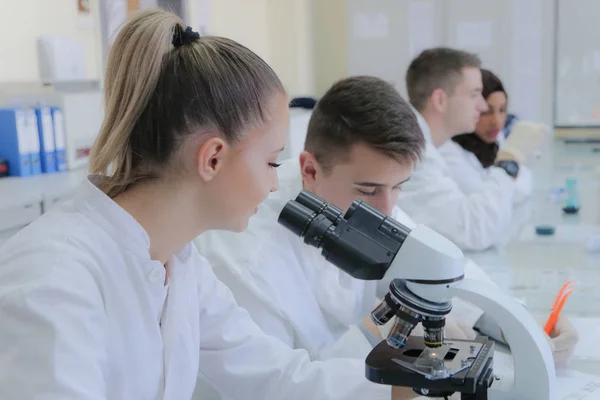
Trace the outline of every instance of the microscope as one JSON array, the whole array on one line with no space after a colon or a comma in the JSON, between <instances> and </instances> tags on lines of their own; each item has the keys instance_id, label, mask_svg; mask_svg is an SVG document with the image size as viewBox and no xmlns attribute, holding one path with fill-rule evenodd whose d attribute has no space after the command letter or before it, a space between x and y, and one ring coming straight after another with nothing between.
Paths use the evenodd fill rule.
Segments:
<instances>
[{"instance_id":1,"label":"microscope","mask_svg":"<svg viewBox=\"0 0 600 400\"><path fill-rule=\"evenodd\" d=\"M412 388L417 395L434 398L446 398L455 393L460 393L461 399L494 400L556 400L556 378L553 357L545 334L528 312L521 305L494 286L464 277L464 263L462 251L446 238L423 225L410 229L359 200L355 201L346 212L306 191L302 191L295 200L289 201L280 214L278 222L311 246L322 249L322 255L331 263L356 279L369 280L383 280L385 285L389 284L389 291L383 300L370 314L374 324L383 325L394 319L393 326L386 339L377 345L366 358L366 376L370 381L382 384ZM497 388L493 360L495 343L484 336L478 336L474 341L444 338L445 317L452 310L452 297L459 297L479 306L486 314L494 316L513 354L515 376L511 390ZM414 337L410 334L419 323L423 326L423 337Z\"/></svg>"}]
</instances>

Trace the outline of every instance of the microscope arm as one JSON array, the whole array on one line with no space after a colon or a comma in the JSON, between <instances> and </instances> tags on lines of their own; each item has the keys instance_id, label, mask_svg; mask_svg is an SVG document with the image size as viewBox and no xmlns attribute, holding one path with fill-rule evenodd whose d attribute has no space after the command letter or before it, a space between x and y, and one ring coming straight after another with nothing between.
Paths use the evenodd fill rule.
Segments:
<instances>
[{"instance_id":1,"label":"microscope arm","mask_svg":"<svg viewBox=\"0 0 600 400\"><path fill-rule=\"evenodd\" d=\"M556 376L553 358L545 333L523 306L494 286L487 283L466 278L461 282L449 288L450 293L477 305L486 313L494 318L503 332L512 354L515 368L514 385L511 392L503 392L491 389L490 400L512 399L535 400L541 399L556 400Z\"/></svg>"}]
</instances>

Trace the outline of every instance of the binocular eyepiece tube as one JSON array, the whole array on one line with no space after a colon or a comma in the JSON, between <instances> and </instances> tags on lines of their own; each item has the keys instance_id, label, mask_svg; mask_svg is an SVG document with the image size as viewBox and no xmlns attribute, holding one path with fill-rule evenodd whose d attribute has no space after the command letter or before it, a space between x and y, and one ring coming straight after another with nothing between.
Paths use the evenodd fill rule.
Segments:
<instances>
[{"instance_id":1,"label":"binocular eyepiece tube","mask_svg":"<svg viewBox=\"0 0 600 400\"><path fill-rule=\"evenodd\" d=\"M329 229L334 228L337 221L343 217L343 211L331 204L327 203L321 199L306 191L302 191L297 197L295 201L288 202L279 215L278 222L295 234L304 238L305 243L317 247L321 247L322 240L327 233Z\"/></svg>"},{"instance_id":2,"label":"binocular eyepiece tube","mask_svg":"<svg viewBox=\"0 0 600 400\"><path fill-rule=\"evenodd\" d=\"M294 234L302 238L305 243L322 250L322 255L331 263L356 279L369 280L379 280L383 279L395 256L411 231L410 229L360 200L355 200L346 212L307 191L302 191L295 200L290 200L280 213L278 222Z\"/></svg>"}]
</instances>

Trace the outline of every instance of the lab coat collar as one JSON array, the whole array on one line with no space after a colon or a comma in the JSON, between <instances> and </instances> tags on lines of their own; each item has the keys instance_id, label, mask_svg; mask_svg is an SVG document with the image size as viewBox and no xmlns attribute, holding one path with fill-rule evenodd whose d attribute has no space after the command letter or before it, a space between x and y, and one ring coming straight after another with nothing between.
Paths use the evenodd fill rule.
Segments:
<instances>
[{"instance_id":1,"label":"lab coat collar","mask_svg":"<svg viewBox=\"0 0 600 400\"><path fill-rule=\"evenodd\" d=\"M411 105L410 107L417 118L418 124L421 129L427 144L429 144L433 145L433 142L430 128L427 122L420 112L415 108Z\"/></svg>"},{"instance_id":2,"label":"lab coat collar","mask_svg":"<svg viewBox=\"0 0 600 400\"><path fill-rule=\"evenodd\" d=\"M144 228L126 211L97 187L98 182L104 177L96 175L90 175L83 184L81 189L76 196L76 200L79 200L77 205L83 213L104 229L112 238L121 238L122 241L131 242L134 246L126 246L129 250L145 257L149 259L150 241L148 235Z\"/></svg>"},{"instance_id":3,"label":"lab coat collar","mask_svg":"<svg viewBox=\"0 0 600 400\"><path fill-rule=\"evenodd\" d=\"M135 244L134 246L126 246L128 250L135 253L143 258L150 259L150 242L148 234L135 218L121 207L96 186L104 177L97 175L89 175L83 184L81 189L76 197L79 201L80 210L104 229L112 238L121 238L117 241L126 241ZM191 254L191 248L189 244L178 251L174 256L184 263L188 260Z\"/></svg>"}]
</instances>

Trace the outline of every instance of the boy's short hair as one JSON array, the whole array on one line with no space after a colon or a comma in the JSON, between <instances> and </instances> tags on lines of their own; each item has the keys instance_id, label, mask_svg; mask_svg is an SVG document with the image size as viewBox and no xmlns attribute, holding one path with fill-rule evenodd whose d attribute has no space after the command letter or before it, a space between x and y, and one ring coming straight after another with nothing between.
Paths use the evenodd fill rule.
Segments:
<instances>
[{"instance_id":1,"label":"boy's short hair","mask_svg":"<svg viewBox=\"0 0 600 400\"><path fill-rule=\"evenodd\" d=\"M478 56L474 54L460 50L443 47L439 47L425 50L411 62L406 74L406 84L410 103L419 111L423 111L434 90L440 88L450 95L452 95L456 87L462 81L462 69L469 67L480 68L481 62Z\"/></svg>"},{"instance_id":2,"label":"boy's short hair","mask_svg":"<svg viewBox=\"0 0 600 400\"><path fill-rule=\"evenodd\" d=\"M420 158L425 144L424 138L416 117L410 106L392 85L378 78L370 76L354 76L336 82L317 103L310 118L305 144L305 150L313 154L326 173L334 164L348 155L355 144L363 143L403 164L412 164Z\"/></svg>"}]
</instances>

